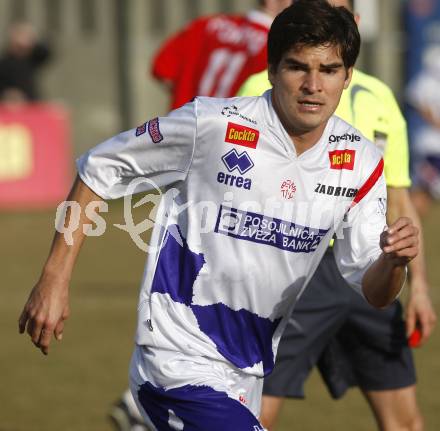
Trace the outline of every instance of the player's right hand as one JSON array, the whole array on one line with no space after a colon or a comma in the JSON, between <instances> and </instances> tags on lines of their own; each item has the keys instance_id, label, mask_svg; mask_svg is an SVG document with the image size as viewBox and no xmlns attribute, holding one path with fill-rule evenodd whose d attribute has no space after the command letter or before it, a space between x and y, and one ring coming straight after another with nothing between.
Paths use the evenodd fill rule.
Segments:
<instances>
[{"instance_id":1,"label":"player's right hand","mask_svg":"<svg viewBox=\"0 0 440 431\"><path fill-rule=\"evenodd\" d=\"M47 276L42 276L31 292L18 321L20 334L26 330L35 346L39 348L47 356L52 338L53 334L57 340L61 340L64 327L64 321L69 317L68 290L68 282Z\"/></svg>"}]
</instances>

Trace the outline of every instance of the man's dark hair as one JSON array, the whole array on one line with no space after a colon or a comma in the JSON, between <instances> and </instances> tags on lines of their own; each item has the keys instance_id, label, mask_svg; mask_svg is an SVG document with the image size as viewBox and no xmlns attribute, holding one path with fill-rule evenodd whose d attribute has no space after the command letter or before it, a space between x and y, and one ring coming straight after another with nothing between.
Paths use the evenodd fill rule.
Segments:
<instances>
[{"instance_id":1,"label":"man's dark hair","mask_svg":"<svg viewBox=\"0 0 440 431\"><path fill-rule=\"evenodd\" d=\"M334 46L339 49L345 68L353 67L359 54L360 44L360 35L352 13L343 7L334 7L325 0L297 0L275 18L268 35L268 58L269 68L275 71L285 53L291 49L306 46Z\"/></svg>"}]
</instances>

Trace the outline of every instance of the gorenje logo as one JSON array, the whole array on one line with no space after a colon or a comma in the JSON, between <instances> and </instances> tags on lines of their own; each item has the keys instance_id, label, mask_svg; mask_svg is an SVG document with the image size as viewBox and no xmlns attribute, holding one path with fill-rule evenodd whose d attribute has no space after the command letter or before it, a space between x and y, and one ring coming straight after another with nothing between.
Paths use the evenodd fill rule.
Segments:
<instances>
[{"instance_id":1,"label":"gorenje logo","mask_svg":"<svg viewBox=\"0 0 440 431\"><path fill-rule=\"evenodd\" d=\"M237 124L229 122L227 128L225 138L225 142L243 146L255 149L257 145L259 138L259 131L255 129Z\"/></svg>"},{"instance_id":2,"label":"gorenje logo","mask_svg":"<svg viewBox=\"0 0 440 431\"><path fill-rule=\"evenodd\" d=\"M360 136L353 133L349 134L350 133L346 133L342 135L330 135L329 138L329 142L334 143L339 143L340 141L355 142L360 142L361 140Z\"/></svg>"},{"instance_id":3,"label":"gorenje logo","mask_svg":"<svg viewBox=\"0 0 440 431\"><path fill-rule=\"evenodd\" d=\"M330 166L331 169L341 170L343 169L352 170L354 169L355 155L355 150L335 150L329 152Z\"/></svg>"},{"instance_id":4,"label":"gorenje logo","mask_svg":"<svg viewBox=\"0 0 440 431\"><path fill-rule=\"evenodd\" d=\"M333 186L327 185L320 183L318 183L315 189L315 193L324 194L334 196L339 196L351 198L355 197L358 191L358 189L339 186Z\"/></svg>"},{"instance_id":5,"label":"gorenje logo","mask_svg":"<svg viewBox=\"0 0 440 431\"><path fill-rule=\"evenodd\" d=\"M223 155L222 160L229 172L232 172L236 170L243 175L254 167L254 164L249 156L246 151L239 154L235 148ZM250 178L245 178L241 176L232 175L219 172L217 176L217 181L222 184L233 186L250 190L252 183Z\"/></svg>"}]
</instances>

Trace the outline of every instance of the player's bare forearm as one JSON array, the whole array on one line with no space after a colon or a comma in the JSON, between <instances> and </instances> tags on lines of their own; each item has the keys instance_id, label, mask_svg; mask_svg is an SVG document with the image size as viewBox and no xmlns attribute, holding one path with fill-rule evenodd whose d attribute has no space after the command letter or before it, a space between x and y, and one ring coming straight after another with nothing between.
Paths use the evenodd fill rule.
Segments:
<instances>
[{"instance_id":1,"label":"player's bare forearm","mask_svg":"<svg viewBox=\"0 0 440 431\"><path fill-rule=\"evenodd\" d=\"M405 265L396 265L388 259L386 258L385 254L382 254L377 261L373 263L365 274L363 280L363 292L368 301L374 306L378 308L384 307L392 303L399 293L402 287L406 277L406 269Z\"/></svg>"},{"instance_id":2,"label":"player's bare forearm","mask_svg":"<svg viewBox=\"0 0 440 431\"><path fill-rule=\"evenodd\" d=\"M43 274L64 279L69 281L77 257L85 238L83 224L90 223L90 219L86 215L85 208L91 201L100 201L103 199L96 195L78 176L66 201L73 201L79 204L79 207L72 207L67 210L66 216L64 221L65 225L68 225L72 216L72 208L80 208L78 228L72 234L72 240L70 245L66 242L64 236L60 232L56 232L52 244L49 256L43 269Z\"/></svg>"},{"instance_id":3,"label":"player's bare forearm","mask_svg":"<svg viewBox=\"0 0 440 431\"><path fill-rule=\"evenodd\" d=\"M363 277L362 288L365 296L372 305L379 308L387 306L396 298L402 287L406 277L406 265L418 254L418 229L414 226L409 218L401 217L395 223L391 224L388 229L381 234L380 241L380 246L383 252L378 259L372 264Z\"/></svg>"},{"instance_id":4,"label":"player's bare forearm","mask_svg":"<svg viewBox=\"0 0 440 431\"><path fill-rule=\"evenodd\" d=\"M70 280L74 265L85 236L82 226L90 221L85 212L85 208L90 202L103 200L77 178L67 200L78 202L80 210L78 228L72 234L73 241L68 244L61 233L56 232L47 261L44 266L40 277L30 294L19 319L19 330L22 334L26 329L32 341L44 354L48 353L52 336L59 340L62 338L64 323L69 314L68 290ZM69 223L70 219L73 215L71 207L66 214L65 223Z\"/></svg>"}]
</instances>

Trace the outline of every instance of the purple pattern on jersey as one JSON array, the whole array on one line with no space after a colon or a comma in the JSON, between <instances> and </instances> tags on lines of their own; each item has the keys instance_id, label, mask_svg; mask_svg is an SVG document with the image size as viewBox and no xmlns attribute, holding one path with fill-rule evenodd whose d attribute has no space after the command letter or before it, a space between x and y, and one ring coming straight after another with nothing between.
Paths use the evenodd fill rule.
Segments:
<instances>
[{"instance_id":1,"label":"purple pattern on jersey","mask_svg":"<svg viewBox=\"0 0 440 431\"><path fill-rule=\"evenodd\" d=\"M263 362L264 373L267 374L273 369L274 363L274 357L272 349L272 341L273 335L281 319L271 320L266 318L262 318L244 309L237 311L231 309L222 303L205 306L192 305L191 307L197 319L200 329L212 339L216 345L219 352L227 359L240 368L245 368L253 365L261 361Z\"/></svg>"},{"instance_id":2,"label":"purple pattern on jersey","mask_svg":"<svg viewBox=\"0 0 440 431\"><path fill-rule=\"evenodd\" d=\"M248 408L235 399L228 397L227 393L216 391L210 387L187 385L177 388L166 390L154 386L147 382L139 388L137 395L140 403L157 429L162 431L181 429L188 431L199 431L208 429L212 431L239 430L247 430L251 431L263 429L257 419ZM181 426L169 426L173 421Z\"/></svg>"},{"instance_id":3,"label":"purple pattern on jersey","mask_svg":"<svg viewBox=\"0 0 440 431\"><path fill-rule=\"evenodd\" d=\"M206 262L203 254L191 251L178 226L171 225L167 233L160 254L152 284L151 293L169 294L173 301L189 306L193 312L198 322L200 330L212 340L221 354L239 368L251 367L259 362L263 362L264 374L270 373L274 365L274 360L272 348L272 337L281 319L273 321L243 309L236 311L224 304L220 303L202 306L193 304L193 285L201 269ZM170 234L171 230L180 236L180 241Z\"/></svg>"},{"instance_id":4,"label":"purple pattern on jersey","mask_svg":"<svg viewBox=\"0 0 440 431\"><path fill-rule=\"evenodd\" d=\"M182 247L170 232L171 228L167 231L164 241L164 245L160 253L152 285L151 292L168 293L173 301L181 303L190 306L192 301L193 291L193 285L201 269L205 263L204 254L198 254L191 251L178 226L172 226L177 229L172 229L175 234L179 234L181 238Z\"/></svg>"}]
</instances>

